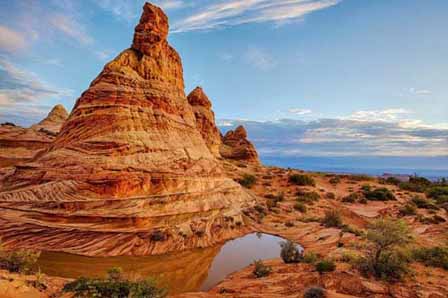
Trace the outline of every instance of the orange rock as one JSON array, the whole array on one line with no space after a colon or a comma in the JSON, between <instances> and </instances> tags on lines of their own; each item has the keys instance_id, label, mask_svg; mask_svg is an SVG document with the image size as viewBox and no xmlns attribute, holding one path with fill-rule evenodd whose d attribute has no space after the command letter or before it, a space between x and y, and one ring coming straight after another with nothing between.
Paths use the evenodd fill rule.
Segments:
<instances>
[{"instance_id":1,"label":"orange rock","mask_svg":"<svg viewBox=\"0 0 448 298\"><path fill-rule=\"evenodd\" d=\"M256 164L260 163L257 152L254 146L247 138L247 132L243 126L238 126L234 131L230 130L225 135L222 139L222 144L220 148L220 152L223 157L229 159L243 161Z\"/></svg>"},{"instance_id":2,"label":"orange rock","mask_svg":"<svg viewBox=\"0 0 448 298\"><path fill-rule=\"evenodd\" d=\"M157 7L147 3L139 23L136 28L132 47L124 51L108 64L77 101L69 118L50 147L31 162L17 167L15 173L5 178L0 194L0 236L7 247L24 247L89 255L140 255L164 253L168 251L207 246L239 235L247 231L241 210L252 204L253 197L225 175L218 162L210 151L196 126L196 118L184 92L183 70L179 54L167 43L168 23L166 15ZM235 227L235 221L243 223Z\"/></svg>"},{"instance_id":3,"label":"orange rock","mask_svg":"<svg viewBox=\"0 0 448 298\"><path fill-rule=\"evenodd\" d=\"M33 130L43 132L50 135L55 136L58 134L61 128L64 123L68 118L68 113L63 105L59 104L53 107L53 108L47 116L47 117L37 124L36 124L31 127Z\"/></svg>"},{"instance_id":4,"label":"orange rock","mask_svg":"<svg viewBox=\"0 0 448 298\"><path fill-rule=\"evenodd\" d=\"M196 125L205 141L207 146L214 156L220 157L219 149L221 144L221 136L218 128L215 123L215 116L212 110L212 106L211 102L201 87L196 87L187 97L190 104L192 106L196 121Z\"/></svg>"}]
</instances>

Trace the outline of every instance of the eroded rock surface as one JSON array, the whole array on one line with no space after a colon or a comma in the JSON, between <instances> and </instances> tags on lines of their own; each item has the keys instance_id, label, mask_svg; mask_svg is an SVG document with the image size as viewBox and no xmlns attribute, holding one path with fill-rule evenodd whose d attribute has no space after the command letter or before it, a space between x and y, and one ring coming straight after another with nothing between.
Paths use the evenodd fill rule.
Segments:
<instances>
[{"instance_id":1,"label":"eroded rock surface","mask_svg":"<svg viewBox=\"0 0 448 298\"><path fill-rule=\"evenodd\" d=\"M195 116L184 92L183 70L180 57L167 41L168 19L160 8L147 3L139 23L136 28L132 47L124 51L108 64L77 101L69 118L48 150L30 163L18 166L14 173L5 179L0 194L0 233L3 243L8 247L21 247L102 256L155 254L195 247L204 247L246 233L242 209L252 204L253 197L225 175L220 165L210 151L196 126ZM236 221L244 224L235 226Z\"/></svg>"},{"instance_id":2,"label":"eroded rock surface","mask_svg":"<svg viewBox=\"0 0 448 298\"><path fill-rule=\"evenodd\" d=\"M47 117L37 124L32 126L31 129L51 135L56 136L59 132L64 122L68 119L69 115L63 105L59 104L55 106L50 112Z\"/></svg>"},{"instance_id":3,"label":"eroded rock surface","mask_svg":"<svg viewBox=\"0 0 448 298\"><path fill-rule=\"evenodd\" d=\"M223 136L222 140L222 144L220 148L220 152L223 157L229 159L258 164L260 163L257 152L253 144L248 140L247 135L246 129L242 126L238 126L235 130L230 130Z\"/></svg>"},{"instance_id":4,"label":"eroded rock surface","mask_svg":"<svg viewBox=\"0 0 448 298\"><path fill-rule=\"evenodd\" d=\"M196 121L197 128L198 128L209 149L215 157L220 157L221 135L216 125L214 112L212 110L212 106L211 102L201 87L196 87L187 97L190 104L192 106Z\"/></svg>"}]
</instances>

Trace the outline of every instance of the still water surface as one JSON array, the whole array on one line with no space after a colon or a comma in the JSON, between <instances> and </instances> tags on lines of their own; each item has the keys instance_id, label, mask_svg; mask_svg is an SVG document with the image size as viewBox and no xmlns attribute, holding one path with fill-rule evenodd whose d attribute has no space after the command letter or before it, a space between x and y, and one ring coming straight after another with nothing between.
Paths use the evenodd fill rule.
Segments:
<instances>
[{"instance_id":1,"label":"still water surface","mask_svg":"<svg viewBox=\"0 0 448 298\"><path fill-rule=\"evenodd\" d=\"M171 294L210 289L232 272L238 271L252 263L256 259L269 259L279 257L282 238L270 235L258 233L253 233L237 239L226 242L224 245L213 247L163 255L142 257L109 257L105 258L81 256L63 253L43 252L38 262L41 271L49 275L73 278L82 276L91 277L104 277L108 269L114 267L121 267L128 278L141 278L152 276L158 279L160 284L168 288Z\"/></svg>"}]
</instances>

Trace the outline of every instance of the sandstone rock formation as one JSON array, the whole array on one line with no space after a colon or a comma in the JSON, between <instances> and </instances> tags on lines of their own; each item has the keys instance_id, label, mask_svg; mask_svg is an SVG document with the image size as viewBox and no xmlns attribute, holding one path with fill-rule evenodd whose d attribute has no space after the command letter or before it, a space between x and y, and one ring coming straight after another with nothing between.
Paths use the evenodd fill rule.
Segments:
<instances>
[{"instance_id":1,"label":"sandstone rock formation","mask_svg":"<svg viewBox=\"0 0 448 298\"><path fill-rule=\"evenodd\" d=\"M225 175L218 162L210 151L196 126L196 119L184 92L183 70L180 57L167 41L168 19L160 8L147 3L135 33L131 48L124 51L108 64L77 101L70 116L49 148L31 162L18 166L14 173L6 178L0 191L0 238L7 247L23 247L88 255L112 256L117 255L144 255L211 245L246 232L242 210L252 204L253 197Z\"/></svg>"},{"instance_id":2,"label":"sandstone rock formation","mask_svg":"<svg viewBox=\"0 0 448 298\"><path fill-rule=\"evenodd\" d=\"M212 106L211 102L201 87L196 87L188 96L188 101L192 107L195 116L197 128L198 128L209 149L215 157L220 157L219 149L221 144L221 137L220 132L216 125L214 112L212 110Z\"/></svg>"},{"instance_id":3,"label":"sandstone rock formation","mask_svg":"<svg viewBox=\"0 0 448 298\"><path fill-rule=\"evenodd\" d=\"M250 163L258 164L260 163L257 152L254 146L247 138L247 132L243 126L238 126L234 131L232 130L228 131L222 138L222 144L220 148L220 153L222 157L229 159L247 162Z\"/></svg>"},{"instance_id":4,"label":"sandstone rock formation","mask_svg":"<svg viewBox=\"0 0 448 298\"><path fill-rule=\"evenodd\" d=\"M62 105L56 105L44 120L30 128L25 128L9 123L0 124L0 168L5 167L13 166L21 162L28 161L32 159L39 152L49 147L49 146L56 136L65 120L68 118L68 113Z\"/></svg>"},{"instance_id":5,"label":"sandstone rock formation","mask_svg":"<svg viewBox=\"0 0 448 298\"><path fill-rule=\"evenodd\" d=\"M56 136L59 132L62 126L69 116L66 110L63 105L59 104L55 106L50 112L47 117L37 124L33 125L31 128L37 131L43 132L51 135Z\"/></svg>"}]
</instances>

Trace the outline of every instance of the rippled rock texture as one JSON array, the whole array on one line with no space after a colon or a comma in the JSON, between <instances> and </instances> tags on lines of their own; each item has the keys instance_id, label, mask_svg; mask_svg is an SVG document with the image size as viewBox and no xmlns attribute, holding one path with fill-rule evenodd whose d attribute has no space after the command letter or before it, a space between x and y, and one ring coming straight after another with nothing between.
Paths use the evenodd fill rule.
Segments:
<instances>
[{"instance_id":1,"label":"rippled rock texture","mask_svg":"<svg viewBox=\"0 0 448 298\"><path fill-rule=\"evenodd\" d=\"M222 140L222 144L220 148L220 152L221 156L227 159L242 161L256 164L260 163L259 159L258 154L253 144L248 140L247 136L247 132L243 126L239 126L234 130L230 130L223 136Z\"/></svg>"},{"instance_id":2,"label":"rippled rock texture","mask_svg":"<svg viewBox=\"0 0 448 298\"><path fill-rule=\"evenodd\" d=\"M225 174L196 127L196 118L184 92L183 70L180 57L167 41L168 19L160 8L147 3L139 23L136 28L132 46L110 62L77 101L69 118L50 147L31 162L18 166L13 174L7 177L0 192L0 233L3 243L9 247L23 247L100 256L156 254L196 247L205 247L247 232L242 210L253 203L253 197Z\"/></svg>"}]
</instances>

